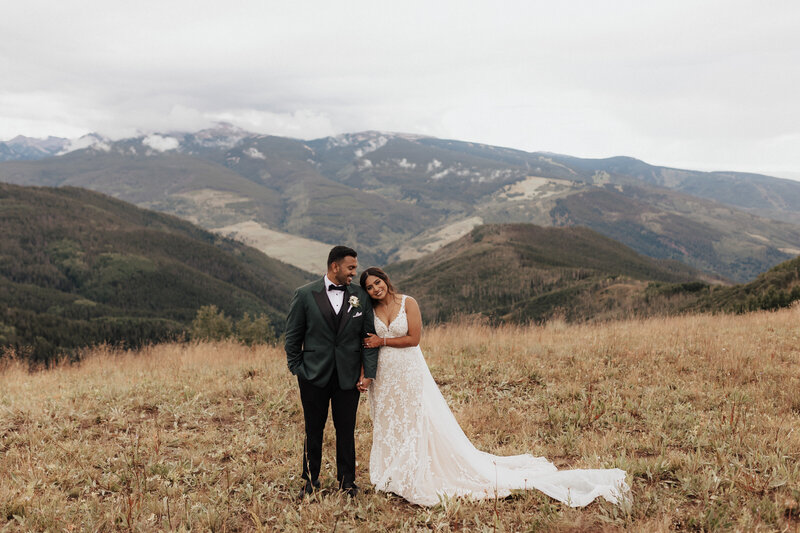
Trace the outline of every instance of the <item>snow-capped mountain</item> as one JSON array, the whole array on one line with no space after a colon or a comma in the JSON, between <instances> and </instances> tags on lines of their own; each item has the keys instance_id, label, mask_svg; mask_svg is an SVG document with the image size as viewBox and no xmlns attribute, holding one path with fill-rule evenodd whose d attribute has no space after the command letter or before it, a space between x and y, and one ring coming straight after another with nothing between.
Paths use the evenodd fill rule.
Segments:
<instances>
[{"instance_id":1,"label":"snow-capped mountain","mask_svg":"<svg viewBox=\"0 0 800 533\"><path fill-rule=\"evenodd\" d=\"M53 156L63 151L70 141L64 138L50 136L45 139L38 139L20 135L8 141L0 141L0 161L17 160L35 160Z\"/></svg>"},{"instance_id":2,"label":"snow-capped mountain","mask_svg":"<svg viewBox=\"0 0 800 533\"><path fill-rule=\"evenodd\" d=\"M95 133L90 133L76 139L69 140L63 148L57 155L61 155L85 149L90 149L99 152L107 152L111 150L112 141L105 136Z\"/></svg>"},{"instance_id":3,"label":"snow-capped mountain","mask_svg":"<svg viewBox=\"0 0 800 533\"><path fill-rule=\"evenodd\" d=\"M42 159L88 149L98 152L112 152L130 155L150 155L170 151L193 153L207 149L230 149L246 138L258 136L228 123L220 123L215 126L192 133L186 132L152 133L133 138L113 140L99 133L91 133L72 139L51 136L44 139L28 137L20 135L8 141L0 141L0 162L17 160L21 161Z\"/></svg>"}]
</instances>

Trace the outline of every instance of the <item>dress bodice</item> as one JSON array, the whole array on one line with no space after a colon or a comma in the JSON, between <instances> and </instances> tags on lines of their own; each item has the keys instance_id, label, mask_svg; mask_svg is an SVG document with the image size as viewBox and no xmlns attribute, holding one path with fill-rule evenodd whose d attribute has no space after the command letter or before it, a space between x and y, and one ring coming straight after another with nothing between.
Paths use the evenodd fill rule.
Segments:
<instances>
[{"instance_id":1,"label":"dress bodice","mask_svg":"<svg viewBox=\"0 0 800 533\"><path fill-rule=\"evenodd\" d=\"M401 305L400 310L395 318L387 326L375 313L375 328L378 336L383 337L393 338L406 336L408 333L408 322L405 305L406 303L407 295L402 295Z\"/></svg>"}]
</instances>

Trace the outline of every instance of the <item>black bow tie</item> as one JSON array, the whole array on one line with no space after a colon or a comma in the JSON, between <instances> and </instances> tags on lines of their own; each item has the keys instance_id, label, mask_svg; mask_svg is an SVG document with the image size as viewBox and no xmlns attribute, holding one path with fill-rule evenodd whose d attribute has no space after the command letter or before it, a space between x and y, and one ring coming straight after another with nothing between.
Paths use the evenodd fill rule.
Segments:
<instances>
[{"instance_id":1,"label":"black bow tie","mask_svg":"<svg viewBox=\"0 0 800 533\"><path fill-rule=\"evenodd\" d=\"M343 285L338 286L333 284L330 284L328 288L328 291L345 291L346 289L347 288Z\"/></svg>"}]
</instances>

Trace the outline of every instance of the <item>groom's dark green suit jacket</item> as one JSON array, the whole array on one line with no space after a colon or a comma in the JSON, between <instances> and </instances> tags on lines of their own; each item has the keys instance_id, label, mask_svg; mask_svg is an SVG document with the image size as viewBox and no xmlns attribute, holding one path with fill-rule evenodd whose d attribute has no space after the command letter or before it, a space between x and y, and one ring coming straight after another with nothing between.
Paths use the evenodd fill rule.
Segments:
<instances>
[{"instance_id":1,"label":"groom's dark green suit jacket","mask_svg":"<svg viewBox=\"0 0 800 533\"><path fill-rule=\"evenodd\" d=\"M291 373L317 386L326 386L336 370L341 390L354 389L359 379L362 365L365 377L374 379L377 369L378 349L362 349L362 338L369 333L375 333L373 312L370 298L358 284L347 285L344 296L342 314L336 327L337 318L329 301L324 284L323 278L296 289L291 303L285 331L285 347L288 365ZM358 300L358 305L351 305L350 300L354 295Z\"/></svg>"}]
</instances>

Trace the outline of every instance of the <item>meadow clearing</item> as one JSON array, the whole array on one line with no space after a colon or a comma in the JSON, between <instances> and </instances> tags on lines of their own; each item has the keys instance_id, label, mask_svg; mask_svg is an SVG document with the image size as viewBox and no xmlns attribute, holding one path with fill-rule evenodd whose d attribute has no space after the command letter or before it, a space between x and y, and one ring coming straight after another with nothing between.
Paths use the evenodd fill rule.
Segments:
<instances>
[{"instance_id":1,"label":"meadow clearing","mask_svg":"<svg viewBox=\"0 0 800 533\"><path fill-rule=\"evenodd\" d=\"M467 435L479 449L498 454L532 453L550 458L560 468L621 468L627 471L634 498L632 505L613 506L602 500L582 509L571 509L535 492L520 492L507 499L476 502L451 499L426 509L371 489L367 469L371 437L368 401L362 397L356 436L361 494L351 501L334 490L333 427L326 430L321 494L300 503L296 499L302 442L302 417L298 392L280 347L244 347L234 343L157 345L134 353L98 347L85 353L81 363L32 372L20 361L0 358L0 531L186 531L369 531L414 530L453 531L696 530L797 531L800 527L800 307L735 316L687 316L572 326L556 320L543 326L493 328L476 322L436 326L424 330L422 347L433 374Z\"/></svg>"}]
</instances>

